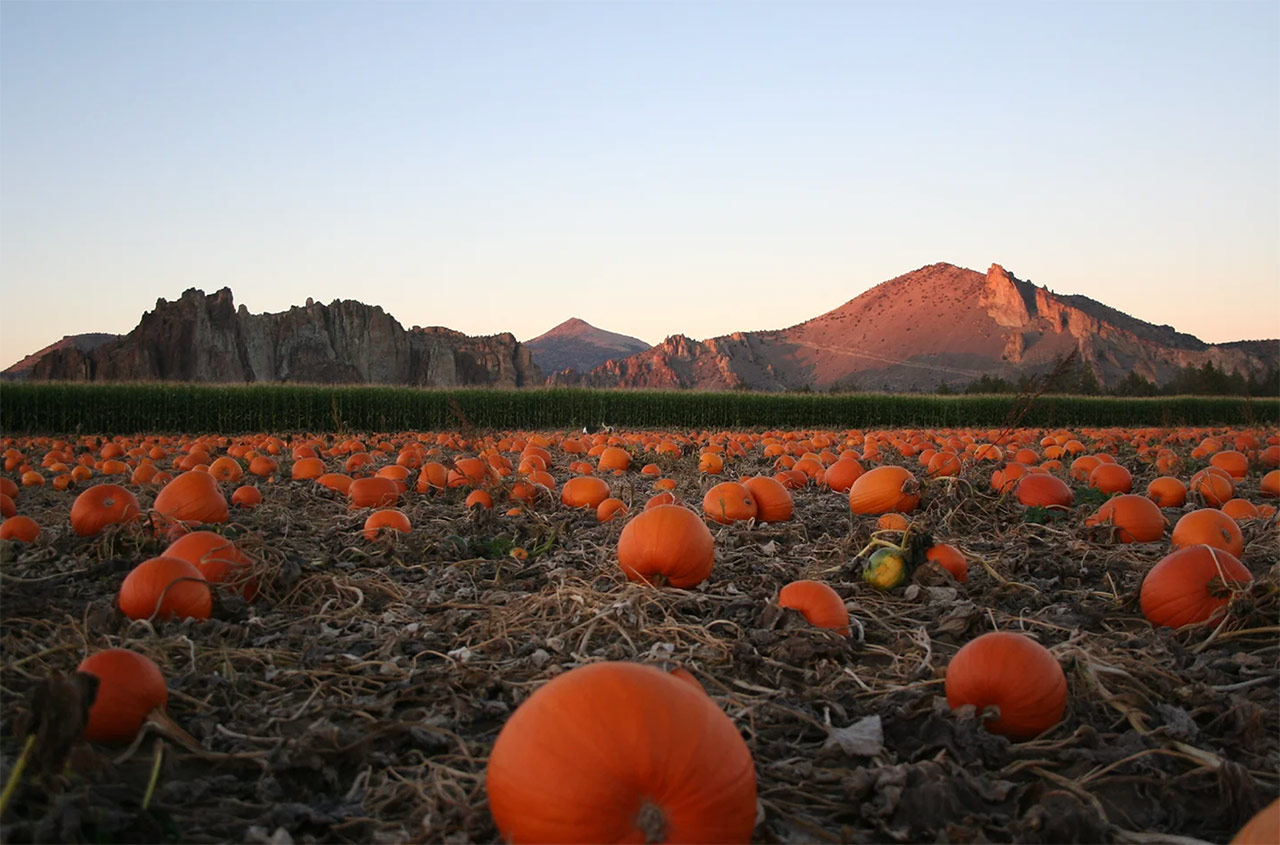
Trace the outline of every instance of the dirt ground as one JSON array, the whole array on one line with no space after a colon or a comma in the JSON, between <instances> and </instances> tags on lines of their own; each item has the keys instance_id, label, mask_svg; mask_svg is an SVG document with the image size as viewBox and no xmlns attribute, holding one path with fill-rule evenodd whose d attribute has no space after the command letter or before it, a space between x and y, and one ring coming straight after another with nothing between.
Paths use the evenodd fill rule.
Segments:
<instances>
[{"instance_id":1,"label":"dirt ground","mask_svg":"<svg viewBox=\"0 0 1280 845\"><path fill-rule=\"evenodd\" d=\"M1069 517L1037 525L1017 503L991 492L987 463L956 480L929 482L914 525L970 555L970 576L962 585L931 565L887 595L861 582L858 555L875 529L875 519L850 515L846 495L812 487L794 492L795 517L785 524L715 526L716 564L710 580L689 592L627 583L614 554L621 527L546 501L516 516L463 509L464 489L402 497L412 534L370 543L360 535L365 514L311 481L264 483L264 503L220 529L258 560L263 596L253 603L223 591L208 622L133 622L114 606L119 583L135 564L160 552L162 541L132 528L82 540L68 529L69 495L46 488L22 491L22 510L45 526L45 536L30 548L4 541L0 603L4 777L22 748L21 725L69 701L32 698L43 679L72 672L85 654L120 645L151 656L168 676L170 716L210 753L198 754L148 732L130 749L74 743L64 761L36 759L23 776L0 827L6 842L496 842L484 790L485 759L505 719L528 695L559 672L602 659L686 666L739 727L757 763L759 810L754 839L765 842L1223 842L1280 791L1280 539L1273 524L1246 523L1244 562L1257 579L1221 622L1182 631L1154 630L1137 609L1137 590L1146 571L1168 551L1168 541L1114 546L1082 526L1098 501L1084 494ZM948 659L973 636L996 629L1025 631L1054 651L1068 678L1069 702L1063 723L1038 740L1016 743L987 733L972 710L951 713L942 691ZM825 580L846 600L855 624L849 638L796 623L765 624L766 608L781 586L800 577ZM696 505L711 482L689 457L657 459L683 499ZM609 482L637 513L652 491L635 471ZM773 472L758 453L732 466L733 476ZM1140 492L1156 471L1121 453ZM141 806L158 756L158 778L147 808ZM1256 501L1256 473L1240 489Z\"/></svg>"}]
</instances>

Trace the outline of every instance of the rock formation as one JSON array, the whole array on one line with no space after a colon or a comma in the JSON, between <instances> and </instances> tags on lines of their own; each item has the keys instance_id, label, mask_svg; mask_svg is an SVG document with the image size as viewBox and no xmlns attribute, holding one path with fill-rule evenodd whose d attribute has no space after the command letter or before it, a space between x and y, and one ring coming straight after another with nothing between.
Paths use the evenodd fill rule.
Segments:
<instances>
[{"instance_id":1,"label":"rock formation","mask_svg":"<svg viewBox=\"0 0 1280 845\"><path fill-rule=\"evenodd\" d=\"M236 308L229 288L210 295L190 288L175 303L160 299L130 334L85 352L73 347L51 351L34 364L31 378L81 380L177 380L197 382L278 382L398 384L422 386L486 385L511 387L542 383L542 376L527 351L509 332L489 337L472 337L440 327L407 330L379 307L345 299L325 305L308 300L308 305L273 314L251 314L242 306Z\"/></svg>"},{"instance_id":2,"label":"rock formation","mask_svg":"<svg viewBox=\"0 0 1280 845\"><path fill-rule=\"evenodd\" d=\"M626 357L648 349L651 345L633 337L603 330L575 317L567 320L545 333L523 343L524 347L530 350L534 361L544 373L555 373L571 369L578 373L586 372L613 359Z\"/></svg>"},{"instance_id":3,"label":"rock formation","mask_svg":"<svg viewBox=\"0 0 1280 845\"><path fill-rule=\"evenodd\" d=\"M1133 372L1154 383L1165 383L1184 367L1211 363L1222 371L1259 375L1280 363L1280 342L1273 340L1210 345L1166 326L1151 325L1083 296L1062 296L1017 278L996 263L985 274L940 262L882 283L832 311L786 329L732 334L699 342L677 334L638 356L609 362L584 375L579 382L593 386L719 389L741 387L761 390L826 389L932 390L942 383L960 387L984 375L1010 378L1043 372L1074 351L1105 388Z\"/></svg>"}]
</instances>

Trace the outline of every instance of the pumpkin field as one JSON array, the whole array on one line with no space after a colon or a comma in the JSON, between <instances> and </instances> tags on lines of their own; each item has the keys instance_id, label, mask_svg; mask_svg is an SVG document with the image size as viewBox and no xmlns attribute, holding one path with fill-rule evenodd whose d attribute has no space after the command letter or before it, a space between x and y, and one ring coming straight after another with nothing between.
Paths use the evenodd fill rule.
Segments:
<instances>
[{"instance_id":1,"label":"pumpkin field","mask_svg":"<svg viewBox=\"0 0 1280 845\"><path fill-rule=\"evenodd\" d=\"M7 842L736 842L1280 842L1280 438L1272 426L883 428L457 430L199 435L4 436L0 536L1 838Z\"/></svg>"}]
</instances>

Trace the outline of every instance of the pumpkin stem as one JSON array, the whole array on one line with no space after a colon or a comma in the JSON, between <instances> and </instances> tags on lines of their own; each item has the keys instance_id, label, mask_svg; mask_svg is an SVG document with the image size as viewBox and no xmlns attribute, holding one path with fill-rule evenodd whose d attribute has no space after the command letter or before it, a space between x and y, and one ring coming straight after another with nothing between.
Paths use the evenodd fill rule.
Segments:
<instances>
[{"instance_id":1,"label":"pumpkin stem","mask_svg":"<svg viewBox=\"0 0 1280 845\"><path fill-rule=\"evenodd\" d=\"M665 841L667 837L667 822L665 814L661 808L646 798L643 802L635 820L636 827L644 834L646 843L657 843Z\"/></svg>"}]
</instances>

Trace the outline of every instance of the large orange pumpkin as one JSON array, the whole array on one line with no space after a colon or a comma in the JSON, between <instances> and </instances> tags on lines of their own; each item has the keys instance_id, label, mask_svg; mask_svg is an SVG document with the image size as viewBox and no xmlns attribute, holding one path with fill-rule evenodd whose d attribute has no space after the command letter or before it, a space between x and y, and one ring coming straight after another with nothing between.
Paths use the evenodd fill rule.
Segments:
<instances>
[{"instance_id":1,"label":"large orange pumpkin","mask_svg":"<svg viewBox=\"0 0 1280 845\"><path fill-rule=\"evenodd\" d=\"M1134 494L1127 494L1114 497L1101 505L1099 510L1085 520L1087 526L1107 525L1116 527L1116 539L1123 543L1149 542L1161 539L1167 522L1159 507L1147 497ZM1110 465L1102 464L1099 468Z\"/></svg>"},{"instance_id":2,"label":"large orange pumpkin","mask_svg":"<svg viewBox=\"0 0 1280 845\"><path fill-rule=\"evenodd\" d=\"M849 488L848 498L850 509L853 513L863 515L878 515L892 511L903 513L911 513L919 502L920 484L910 471L903 467L894 465L887 465L874 468L859 476Z\"/></svg>"},{"instance_id":3,"label":"large orange pumpkin","mask_svg":"<svg viewBox=\"0 0 1280 845\"><path fill-rule=\"evenodd\" d=\"M161 557L182 559L195 566L206 580L211 583L230 582L241 586L241 591L246 600L253 600L257 593L256 581L249 577L253 562L232 541L212 531L195 531L182 536L173 542L163 551Z\"/></svg>"},{"instance_id":4,"label":"large orange pumpkin","mask_svg":"<svg viewBox=\"0 0 1280 845\"><path fill-rule=\"evenodd\" d=\"M100 484L86 489L78 495L71 508L70 521L74 532L79 536L94 536L108 525L130 522L141 518L141 509L137 499L130 491L116 484Z\"/></svg>"},{"instance_id":5,"label":"large orange pumpkin","mask_svg":"<svg viewBox=\"0 0 1280 845\"><path fill-rule=\"evenodd\" d=\"M397 533L408 534L412 529L411 522L401 510L393 508L375 510L365 521L362 534L367 541L375 541L382 532L390 532L393 536Z\"/></svg>"},{"instance_id":6,"label":"large orange pumpkin","mask_svg":"<svg viewBox=\"0 0 1280 845\"><path fill-rule=\"evenodd\" d=\"M1176 549L1203 544L1212 546L1223 550L1238 558L1243 555L1244 543L1242 532L1236 522L1217 508L1203 508L1186 513L1180 517L1172 530L1170 541L1172 549Z\"/></svg>"},{"instance_id":7,"label":"large orange pumpkin","mask_svg":"<svg viewBox=\"0 0 1280 845\"><path fill-rule=\"evenodd\" d=\"M865 473L864 467L856 460L852 458L841 458L826 468L823 475L822 483L831 490L839 492L847 492L854 482Z\"/></svg>"},{"instance_id":8,"label":"large orange pumpkin","mask_svg":"<svg viewBox=\"0 0 1280 845\"><path fill-rule=\"evenodd\" d=\"M1189 482L1189 491L1198 497L1205 507L1217 508L1230 499L1235 495L1235 486L1234 481L1228 473L1216 467L1209 467L1194 474Z\"/></svg>"},{"instance_id":9,"label":"large orange pumpkin","mask_svg":"<svg viewBox=\"0 0 1280 845\"><path fill-rule=\"evenodd\" d=\"M145 656L123 648L114 648L97 652L82 661L76 670L99 678L97 690L84 731L84 738L92 742L127 744L134 739L148 715L157 708L163 708L167 701L167 689L164 677L158 666Z\"/></svg>"},{"instance_id":10,"label":"large orange pumpkin","mask_svg":"<svg viewBox=\"0 0 1280 845\"><path fill-rule=\"evenodd\" d=\"M980 713L988 705L997 705L1000 711L999 718L985 723L988 730L1017 740L1031 739L1056 725L1062 720L1067 700L1067 683L1059 662L1043 645L1019 633L998 631L981 635L961 648L948 664L945 675L945 688L948 704L953 709L972 703Z\"/></svg>"},{"instance_id":11,"label":"large orange pumpkin","mask_svg":"<svg viewBox=\"0 0 1280 845\"><path fill-rule=\"evenodd\" d=\"M501 730L489 758L486 779L490 810L503 840L511 842L749 842L756 820L756 780L752 757L736 726L709 697L657 667L607 662L578 667L547 682L517 708Z\"/></svg>"},{"instance_id":12,"label":"large orange pumpkin","mask_svg":"<svg viewBox=\"0 0 1280 845\"><path fill-rule=\"evenodd\" d=\"M589 508L593 510L597 509L602 502L610 496L610 490L608 484L603 480L595 476L577 476L566 481L561 490L561 500L563 504L571 508Z\"/></svg>"},{"instance_id":13,"label":"large orange pumpkin","mask_svg":"<svg viewBox=\"0 0 1280 845\"><path fill-rule=\"evenodd\" d=\"M206 579L194 565L185 560L160 556L140 563L127 575L121 585L118 598L121 610L132 619L165 618L185 618L208 619L212 609L212 595Z\"/></svg>"},{"instance_id":14,"label":"large orange pumpkin","mask_svg":"<svg viewBox=\"0 0 1280 845\"><path fill-rule=\"evenodd\" d=\"M1147 496L1158 506L1162 508L1178 508L1183 506L1186 502L1188 492L1185 484L1178 478L1171 476L1161 476L1152 480L1147 486Z\"/></svg>"},{"instance_id":15,"label":"large orange pumpkin","mask_svg":"<svg viewBox=\"0 0 1280 845\"><path fill-rule=\"evenodd\" d=\"M1253 576L1233 554L1205 545L1198 545L1179 549L1166 556L1147 573L1140 590L1140 602L1144 616L1155 626L1179 627L1208 620L1229 602L1229 586L1247 584Z\"/></svg>"},{"instance_id":16,"label":"large orange pumpkin","mask_svg":"<svg viewBox=\"0 0 1280 845\"><path fill-rule=\"evenodd\" d=\"M1065 482L1055 476L1044 473L1028 473L1020 478L1015 489L1015 496L1021 504L1029 507L1070 508L1074 501L1074 494Z\"/></svg>"},{"instance_id":17,"label":"large orange pumpkin","mask_svg":"<svg viewBox=\"0 0 1280 845\"><path fill-rule=\"evenodd\" d=\"M1132 488L1132 475L1126 467L1116 463L1099 462L1090 472L1088 478L1088 485L1103 492L1129 494Z\"/></svg>"},{"instance_id":18,"label":"large orange pumpkin","mask_svg":"<svg viewBox=\"0 0 1280 845\"><path fill-rule=\"evenodd\" d=\"M26 543L32 543L40 536L40 526L35 520L28 516L22 515L14 515L4 520L0 525L0 539L20 541Z\"/></svg>"},{"instance_id":19,"label":"large orange pumpkin","mask_svg":"<svg viewBox=\"0 0 1280 845\"><path fill-rule=\"evenodd\" d=\"M350 485L347 492L350 506L356 508L377 508L394 506L398 501L400 489L395 480L375 475L353 480Z\"/></svg>"},{"instance_id":20,"label":"large orange pumpkin","mask_svg":"<svg viewBox=\"0 0 1280 845\"><path fill-rule=\"evenodd\" d=\"M778 605L782 607L797 610L815 627L833 629L843 636L849 636L850 632L848 612L844 602L830 586L822 582L811 580L802 580L792 582L783 587L778 596Z\"/></svg>"},{"instance_id":21,"label":"large orange pumpkin","mask_svg":"<svg viewBox=\"0 0 1280 845\"><path fill-rule=\"evenodd\" d=\"M1280 841L1280 799L1276 799L1270 804L1258 812L1244 827L1240 829L1232 839L1228 845L1274 845Z\"/></svg>"},{"instance_id":22,"label":"large orange pumpkin","mask_svg":"<svg viewBox=\"0 0 1280 845\"><path fill-rule=\"evenodd\" d=\"M714 540L706 524L692 511L677 504L665 504L643 510L623 528L618 540L618 561L628 579L660 584L664 582L678 588L690 588L702 582L710 575L714 561Z\"/></svg>"},{"instance_id":23,"label":"large orange pumpkin","mask_svg":"<svg viewBox=\"0 0 1280 845\"><path fill-rule=\"evenodd\" d=\"M753 476L745 479L741 482L751 494L757 505L757 521L764 523L786 522L792 518L794 504L791 495L785 486L776 479L768 476Z\"/></svg>"},{"instance_id":24,"label":"large orange pumpkin","mask_svg":"<svg viewBox=\"0 0 1280 845\"><path fill-rule=\"evenodd\" d=\"M207 472L191 470L182 473L169 481L156 497L153 507L160 515L169 519L184 522L212 524L227 522L229 511L227 500L218 488L217 483Z\"/></svg>"},{"instance_id":25,"label":"large orange pumpkin","mask_svg":"<svg viewBox=\"0 0 1280 845\"><path fill-rule=\"evenodd\" d=\"M934 562L949 572L957 582L967 582L968 561L962 552L955 545L944 543L937 543L927 549L925 555L927 560Z\"/></svg>"},{"instance_id":26,"label":"large orange pumpkin","mask_svg":"<svg viewBox=\"0 0 1280 845\"><path fill-rule=\"evenodd\" d=\"M748 489L742 483L729 481L715 485L706 492L702 504L702 509L705 516L713 521L724 524L753 519L757 516L757 506Z\"/></svg>"}]
</instances>

